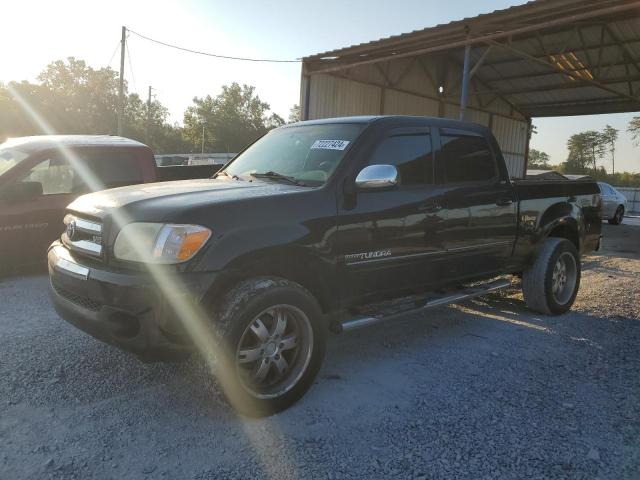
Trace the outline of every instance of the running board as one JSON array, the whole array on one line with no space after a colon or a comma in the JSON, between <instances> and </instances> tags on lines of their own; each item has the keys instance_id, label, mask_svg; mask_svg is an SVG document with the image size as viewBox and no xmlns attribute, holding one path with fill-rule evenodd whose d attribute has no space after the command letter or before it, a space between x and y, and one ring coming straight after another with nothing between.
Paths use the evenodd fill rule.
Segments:
<instances>
[{"instance_id":1,"label":"running board","mask_svg":"<svg viewBox=\"0 0 640 480\"><path fill-rule=\"evenodd\" d=\"M454 293L427 301L423 306L384 316L368 316L358 317L344 321L338 324L338 331L345 332L366 327L383 322L396 319L403 316L423 311L432 308L462 301L506 288L512 285L511 280L503 279L499 279L480 286L466 288Z\"/></svg>"}]
</instances>

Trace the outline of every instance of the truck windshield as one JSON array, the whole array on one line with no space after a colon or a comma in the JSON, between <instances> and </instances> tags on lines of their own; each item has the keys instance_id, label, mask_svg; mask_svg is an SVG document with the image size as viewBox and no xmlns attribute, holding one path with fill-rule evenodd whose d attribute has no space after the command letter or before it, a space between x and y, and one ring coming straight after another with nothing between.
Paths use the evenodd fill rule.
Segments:
<instances>
[{"instance_id":1,"label":"truck windshield","mask_svg":"<svg viewBox=\"0 0 640 480\"><path fill-rule=\"evenodd\" d=\"M28 153L12 148L5 147L5 145L0 145L0 176L1 176L23 160L28 157Z\"/></svg>"},{"instance_id":2,"label":"truck windshield","mask_svg":"<svg viewBox=\"0 0 640 480\"><path fill-rule=\"evenodd\" d=\"M365 124L325 124L321 125L305 125L286 127L273 130L256 142L229 164L223 172L229 176L247 179L253 176L271 181L287 180L310 186L318 186L324 184L342 160L350 145L364 128Z\"/></svg>"}]
</instances>

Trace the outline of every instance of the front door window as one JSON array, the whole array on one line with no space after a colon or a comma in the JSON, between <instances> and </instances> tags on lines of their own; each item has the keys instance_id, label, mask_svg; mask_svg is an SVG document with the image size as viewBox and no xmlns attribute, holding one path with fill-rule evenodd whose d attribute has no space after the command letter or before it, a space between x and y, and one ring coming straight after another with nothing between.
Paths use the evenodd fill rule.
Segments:
<instances>
[{"instance_id":1,"label":"front door window","mask_svg":"<svg viewBox=\"0 0 640 480\"><path fill-rule=\"evenodd\" d=\"M21 181L24 182L35 182L41 184L43 195L48 195L67 194L72 193L73 189L75 173L67 161L58 157L52 156L35 165Z\"/></svg>"}]
</instances>

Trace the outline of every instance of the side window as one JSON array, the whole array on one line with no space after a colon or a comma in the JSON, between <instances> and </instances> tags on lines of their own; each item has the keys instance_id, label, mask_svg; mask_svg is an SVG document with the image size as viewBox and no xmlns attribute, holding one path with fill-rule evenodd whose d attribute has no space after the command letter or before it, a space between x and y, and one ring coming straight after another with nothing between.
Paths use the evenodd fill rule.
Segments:
<instances>
[{"instance_id":1,"label":"side window","mask_svg":"<svg viewBox=\"0 0 640 480\"><path fill-rule=\"evenodd\" d=\"M413 134L411 135L400 135L388 137L379 144L370 159L369 164L387 164L396 166L399 172L399 185L420 185L433 183L433 161L431 137L427 134Z\"/></svg>"},{"instance_id":2,"label":"side window","mask_svg":"<svg viewBox=\"0 0 640 480\"><path fill-rule=\"evenodd\" d=\"M51 157L35 165L21 181L24 182L36 182L42 185L43 195L66 194L72 193L75 175L73 170L65 159L57 157Z\"/></svg>"},{"instance_id":3,"label":"side window","mask_svg":"<svg viewBox=\"0 0 640 480\"><path fill-rule=\"evenodd\" d=\"M495 161L489 146L484 137L442 133L441 137L442 151L439 157L439 180L445 183L478 182L491 180L497 174Z\"/></svg>"}]
</instances>

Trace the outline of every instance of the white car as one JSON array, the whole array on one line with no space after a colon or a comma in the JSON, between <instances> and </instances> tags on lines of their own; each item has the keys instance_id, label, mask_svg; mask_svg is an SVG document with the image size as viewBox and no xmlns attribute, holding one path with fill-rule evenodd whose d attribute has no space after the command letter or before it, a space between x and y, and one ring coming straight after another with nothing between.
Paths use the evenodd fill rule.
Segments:
<instances>
[{"instance_id":1,"label":"white car","mask_svg":"<svg viewBox=\"0 0 640 480\"><path fill-rule=\"evenodd\" d=\"M608 220L609 223L615 225L622 223L627 203L626 197L609 184L602 182L598 182L601 191L603 214L603 218Z\"/></svg>"}]
</instances>

